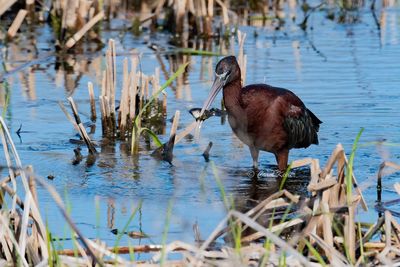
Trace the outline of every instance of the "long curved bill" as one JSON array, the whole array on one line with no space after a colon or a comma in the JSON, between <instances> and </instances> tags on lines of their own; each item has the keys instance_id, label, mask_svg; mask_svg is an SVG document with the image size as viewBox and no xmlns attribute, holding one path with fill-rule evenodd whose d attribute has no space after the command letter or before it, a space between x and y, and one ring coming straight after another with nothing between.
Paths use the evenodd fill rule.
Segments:
<instances>
[{"instance_id":1,"label":"long curved bill","mask_svg":"<svg viewBox=\"0 0 400 267\"><path fill-rule=\"evenodd\" d=\"M205 111L209 108L219 92L223 87L223 80L220 76L216 76L216 77L213 83L210 93L205 102L200 112L199 119L197 120L196 129L195 138L198 138L200 133L200 130L203 120L201 119L204 114Z\"/></svg>"}]
</instances>

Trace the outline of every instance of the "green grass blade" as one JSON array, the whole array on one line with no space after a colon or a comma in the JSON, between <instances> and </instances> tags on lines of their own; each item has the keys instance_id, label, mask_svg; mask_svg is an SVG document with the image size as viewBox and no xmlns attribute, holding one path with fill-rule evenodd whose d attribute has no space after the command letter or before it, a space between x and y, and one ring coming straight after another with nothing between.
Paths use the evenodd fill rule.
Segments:
<instances>
[{"instance_id":1,"label":"green grass blade","mask_svg":"<svg viewBox=\"0 0 400 267\"><path fill-rule=\"evenodd\" d=\"M118 255L118 249L119 243L122 238L122 237L126 232L131 222L134 218L137 212L141 207L142 205L142 201L140 201L138 205L134 210L130 216L128 220L125 225L121 231L118 231L118 234L115 242L114 249L114 253L117 253Z\"/></svg>"},{"instance_id":2,"label":"green grass blade","mask_svg":"<svg viewBox=\"0 0 400 267\"><path fill-rule=\"evenodd\" d=\"M132 245L130 240L128 238L128 245L129 253L130 261L133 262L135 261L135 258L134 249Z\"/></svg>"},{"instance_id":3,"label":"green grass blade","mask_svg":"<svg viewBox=\"0 0 400 267\"><path fill-rule=\"evenodd\" d=\"M227 198L225 190L221 181L218 174L217 169L214 162L212 160L211 162L212 170L219 189L220 190L222 199L225 207L227 211L229 211L231 207L230 206L228 198Z\"/></svg>"},{"instance_id":4,"label":"green grass blade","mask_svg":"<svg viewBox=\"0 0 400 267\"><path fill-rule=\"evenodd\" d=\"M148 128L144 127L143 127L139 130L142 132L146 132L153 140L157 147L157 148L162 146L163 145L162 143L155 133Z\"/></svg>"},{"instance_id":5,"label":"green grass blade","mask_svg":"<svg viewBox=\"0 0 400 267\"><path fill-rule=\"evenodd\" d=\"M134 154L136 145L136 139L137 139L139 135L137 134L135 135L136 132L140 133L142 131L139 129L137 129L139 124L138 124L141 119L143 114L146 110L148 106L150 106L158 96L158 95L166 89L176 78L183 74L185 70L189 63L189 62L182 64L174 74L160 87L160 89L155 92L148 101L142 108L139 112L135 118L133 125L132 132L131 153L132 154Z\"/></svg>"},{"instance_id":6,"label":"green grass blade","mask_svg":"<svg viewBox=\"0 0 400 267\"><path fill-rule=\"evenodd\" d=\"M347 200L347 204L350 205L352 201L352 188L353 184L352 180L353 172L353 165L355 154L356 151L358 146L357 146L362 133L364 130L364 128L361 128L353 144L352 149L347 167L346 178L345 176L346 186Z\"/></svg>"},{"instance_id":7,"label":"green grass blade","mask_svg":"<svg viewBox=\"0 0 400 267\"><path fill-rule=\"evenodd\" d=\"M311 253L323 267L327 266L327 265L323 258L322 257L314 247L310 244L308 240L304 239L303 240L310 251Z\"/></svg>"},{"instance_id":8,"label":"green grass blade","mask_svg":"<svg viewBox=\"0 0 400 267\"><path fill-rule=\"evenodd\" d=\"M210 56L220 56L223 54L216 52L208 51L204 50L200 50L189 48L181 48L173 51L179 53L184 54L193 55Z\"/></svg>"},{"instance_id":9,"label":"green grass blade","mask_svg":"<svg viewBox=\"0 0 400 267\"><path fill-rule=\"evenodd\" d=\"M186 63L181 65L175 73L160 87L160 89L155 92L149 100L142 108L139 112L135 119L134 124L138 125L138 120L140 119L142 115L146 110L149 105L157 98L159 94L165 90L172 82L184 72L189 63L189 62Z\"/></svg>"},{"instance_id":10,"label":"green grass blade","mask_svg":"<svg viewBox=\"0 0 400 267\"><path fill-rule=\"evenodd\" d=\"M279 187L279 191L281 191L282 190L287 179L289 175L291 169L292 163L290 163L286 170L284 174L281 182Z\"/></svg>"},{"instance_id":11,"label":"green grass blade","mask_svg":"<svg viewBox=\"0 0 400 267\"><path fill-rule=\"evenodd\" d=\"M166 216L166 219L163 233L162 238L162 249L161 253L160 266L164 266L166 258L165 248L166 246L168 231L170 223L171 214L172 214L173 201L171 198L168 205Z\"/></svg>"},{"instance_id":12,"label":"green grass blade","mask_svg":"<svg viewBox=\"0 0 400 267\"><path fill-rule=\"evenodd\" d=\"M95 203L96 219L96 239L99 239L100 237L100 202L98 197L95 198Z\"/></svg>"}]
</instances>

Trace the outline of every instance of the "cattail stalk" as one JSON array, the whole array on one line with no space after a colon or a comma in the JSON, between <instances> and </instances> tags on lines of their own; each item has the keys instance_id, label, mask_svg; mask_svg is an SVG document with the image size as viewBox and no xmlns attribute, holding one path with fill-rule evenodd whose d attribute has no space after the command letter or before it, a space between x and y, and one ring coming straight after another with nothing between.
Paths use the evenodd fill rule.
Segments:
<instances>
[{"instance_id":1,"label":"cattail stalk","mask_svg":"<svg viewBox=\"0 0 400 267\"><path fill-rule=\"evenodd\" d=\"M95 122L97 117L96 112L95 99L93 86L92 82L88 82L88 89L90 101L91 111L91 119L94 123Z\"/></svg>"},{"instance_id":2,"label":"cattail stalk","mask_svg":"<svg viewBox=\"0 0 400 267\"><path fill-rule=\"evenodd\" d=\"M8 38L13 38L16 34L26 16L27 12L26 10L22 9L20 9L16 17L11 25L8 30L7 34Z\"/></svg>"}]
</instances>

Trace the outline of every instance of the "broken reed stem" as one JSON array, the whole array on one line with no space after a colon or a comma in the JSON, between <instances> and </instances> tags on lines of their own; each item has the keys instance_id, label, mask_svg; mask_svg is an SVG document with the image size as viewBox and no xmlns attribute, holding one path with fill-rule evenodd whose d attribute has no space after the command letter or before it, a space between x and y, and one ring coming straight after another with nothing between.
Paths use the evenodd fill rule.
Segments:
<instances>
[{"instance_id":1,"label":"broken reed stem","mask_svg":"<svg viewBox=\"0 0 400 267\"><path fill-rule=\"evenodd\" d=\"M88 89L90 101L91 113L91 121L94 122L95 122L97 117L96 112L95 99L93 86L92 82L88 82Z\"/></svg>"},{"instance_id":2,"label":"broken reed stem","mask_svg":"<svg viewBox=\"0 0 400 267\"><path fill-rule=\"evenodd\" d=\"M88 149L90 154L93 155L97 154L97 151L95 147L87 133L86 130L81 121L76 106L72 97L68 97L68 100L70 104L75 120L75 121L78 126L81 137L84 141Z\"/></svg>"},{"instance_id":3,"label":"broken reed stem","mask_svg":"<svg viewBox=\"0 0 400 267\"><path fill-rule=\"evenodd\" d=\"M27 237L27 233L26 231L28 222L29 214L37 226L39 230L38 240L37 240L40 245L42 254L44 258L48 258L46 243L47 245L47 238L45 228L39 212L38 208L36 204L32 199L32 194L29 188L29 183L24 171L21 171L20 177L25 191L25 199L23 212L22 216L24 219L25 224L22 224L20 233L19 242L21 245L20 251L20 255L25 255L25 242ZM3 144L4 149L9 145L14 159L16 168L20 170L23 170L21 161L18 154L6 124L1 116L0 118L1 127L1 137Z\"/></svg>"},{"instance_id":4,"label":"broken reed stem","mask_svg":"<svg viewBox=\"0 0 400 267\"><path fill-rule=\"evenodd\" d=\"M0 2L0 16L4 14L3 13L7 11L16 1L17 3L17 0L3 0L1 1Z\"/></svg>"},{"instance_id":5,"label":"broken reed stem","mask_svg":"<svg viewBox=\"0 0 400 267\"><path fill-rule=\"evenodd\" d=\"M157 252L161 251L162 247L162 245L139 245L130 247L126 246L118 247L117 249L114 247L110 247L104 248L108 251L111 252L118 251L118 254L128 254L132 252L130 251L134 251L136 253L144 253ZM74 256L76 252L72 249L64 249L56 252L59 255ZM184 251L184 249L182 248L177 248L172 251ZM78 254L80 255L80 253L78 250Z\"/></svg>"},{"instance_id":6,"label":"broken reed stem","mask_svg":"<svg viewBox=\"0 0 400 267\"><path fill-rule=\"evenodd\" d=\"M65 48L68 49L72 48L86 33L88 31L104 17L104 11L101 11L95 16L85 25L76 33L70 38L68 40L65 45Z\"/></svg>"},{"instance_id":7,"label":"broken reed stem","mask_svg":"<svg viewBox=\"0 0 400 267\"><path fill-rule=\"evenodd\" d=\"M23 9L20 9L16 17L11 25L8 30L7 34L8 38L13 38L16 34L22 23L25 18L26 14L29 13L25 10Z\"/></svg>"},{"instance_id":8,"label":"broken reed stem","mask_svg":"<svg viewBox=\"0 0 400 267\"><path fill-rule=\"evenodd\" d=\"M36 182L33 176L33 168L30 164L26 169L26 172L27 170L29 180L28 181L30 190L32 194L32 197L38 207L38 200L36 186Z\"/></svg>"},{"instance_id":9,"label":"broken reed stem","mask_svg":"<svg viewBox=\"0 0 400 267\"><path fill-rule=\"evenodd\" d=\"M180 116L180 112L178 109L175 113L173 120L172 127L171 125L170 138L171 138L176 135L177 130L179 122Z\"/></svg>"}]
</instances>

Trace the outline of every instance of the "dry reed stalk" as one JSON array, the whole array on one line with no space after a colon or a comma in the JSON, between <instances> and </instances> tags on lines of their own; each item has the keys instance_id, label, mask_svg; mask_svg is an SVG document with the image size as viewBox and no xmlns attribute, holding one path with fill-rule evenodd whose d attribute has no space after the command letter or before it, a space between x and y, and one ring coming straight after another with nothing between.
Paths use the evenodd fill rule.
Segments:
<instances>
[{"instance_id":1,"label":"dry reed stalk","mask_svg":"<svg viewBox=\"0 0 400 267\"><path fill-rule=\"evenodd\" d=\"M344 239L345 243L346 241L348 251L349 251L350 260L353 264L356 261L355 256L355 245L356 241L355 232L355 226L354 213L355 211L353 206L352 205L348 207L349 210L348 215L345 215L344 237Z\"/></svg>"},{"instance_id":2,"label":"dry reed stalk","mask_svg":"<svg viewBox=\"0 0 400 267\"><path fill-rule=\"evenodd\" d=\"M66 29L72 29L76 28L77 24L77 20L78 16L77 12L79 1L80 0L67 0L67 5L66 5L64 10L62 11L66 13L66 17L65 24Z\"/></svg>"},{"instance_id":3,"label":"dry reed stalk","mask_svg":"<svg viewBox=\"0 0 400 267\"><path fill-rule=\"evenodd\" d=\"M4 153L8 169L9 173L9 176L12 183L12 189L14 193L14 195L9 194L12 196L12 203L11 212L13 212L13 214L16 210L17 198L17 194L16 196L17 189L16 178L14 170L12 165L12 161L10 155L9 148L7 144L7 141L5 133L4 133L2 129L0 132L1 134L1 138L3 146ZM4 187L6 185L3 185L3 189Z\"/></svg>"},{"instance_id":4,"label":"dry reed stalk","mask_svg":"<svg viewBox=\"0 0 400 267\"><path fill-rule=\"evenodd\" d=\"M224 25L228 25L229 23L228 7L227 7L225 3L220 0L216 0L217 4L218 3L222 9L222 13L223 21Z\"/></svg>"},{"instance_id":5,"label":"dry reed stalk","mask_svg":"<svg viewBox=\"0 0 400 267\"><path fill-rule=\"evenodd\" d=\"M46 244L47 238L45 228L42 220L37 206L35 202L33 201L32 194L29 188L28 180L26 176L24 171L21 171L20 175L24 190L25 190L25 196L24 207L22 216L23 218L23 222L21 228L19 239L20 249L20 255L25 255L26 241L27 237L28 219L30 215L38 228L39 235L38 236L42 255L44 258L48 257ZM22 170L22 164L8 129L2 117L0 117L1 129L0 133L3 144L3 148L6 154L10 153L5 148L10 146L14 161L17 169ZM9 158L9 155L6 155L6 158Z\"/></svg>"},{"instance_id":6,"label":"dry reed stalk","mask_svg":"<svg viewBox=\"0 0 400 267\"><path fill-rule=\"evenodd\" d=\"M115 41L112 39L109 40L109 44L111 51L111 56L112 64L109 66L112 66L112 80L111 89L111 96L110 100L111 102L111 109L112 113L115 113L115 107L116 81L116 50ZM115 121L115 115L113 115L114 121ZM114 123L115 126L115 122Z\"/></svg>"},{"instance_id":7,"label":"dry reed stalk","mask_svg":"<svg viewBox=\"0 0 400 267\"><path fill-rule=\"evenodd\" d=\"M144 93L144 99L147 100L149 99L149 80L150 78L146 75L144 75L143 80L143 87L142 89Z\"/></svg>"},{"instance_id":8,"label":"dry reed stalk","mask_svg":"<svg viewBox=\"0 0 400 267\"><path fill-rule=\"evenodd\" d=\"M26 169L26 170L28 174L28 178L29 188L32 194L32 197L38 207L38 200L36 186L36 182L33 176L33 168L30 164Z\"/></svg>"},{"instance_id":9,"label":"dry reed stalk","mask_svg":"<svg viewBox=\"0 0 400 267\"><path fill-rule=\"evenodd\" d=\"M59 0L60 3L59 7L62 13L61 24L60 41L64 41L64 38L66 34L67 28L67 8L70 4L70 0L62 0L64 1Z\"/></svg>"},{"instance_id":10,"label":"dry reed stalk","mask_svg":"<svg viewBox=\"0 0 400 267\"><path fill-rule=\"evenodd\" d=\"M152 81L151 79L153 91L152 94L153 96L160 88L160 68L158 67L156 68L155 69L155 73L152 77Z\"/></svg>"},{"instance_id":11,"label":"dry reed stalk","mask_svg":"<svg viewBox=\"0 0 400 267\"><path fill-rule=\"evenodd\" d=\"M175 113L173 120L173 122L171 128L170 134L170 138L174 137L175 138L179 122L180 116L180 112L178 109Z\"/></svg>"},{"instance_id":12,"label":"dry reed stalk","mask_svg":"<svg viewBox=\"0 0 400 267\"><path fill-rule=\"evenodd\" d=\"M144 80L144 75L143 73L139 71L136 75L136 79L135 80L139 81L138 84L137 89L138 89L139 103L137 103L139 110L141 110L143 106L144 98L144 85L143 78Z\"/></svg>"},{"instance_id":13,"label":"dry reed stalk","mask_svg":"<svg viewBox=\"0 0 400 267\"><path fill-rule=\"evenodd\" d=\"M163 98L162 103L162 113L164 117L166 116L167 112L167 94L164 90L162 93Z\"/></svg>"},{"instance_id":14,"label":"dry reed stalk","mask_svg":"<svg viewBox=\"0 0 400 267\"><path fill-rule=\"evenodd\" d=\"M182 140L182 139L188 135L196 128L197 122L198 121L195 121L193 122L189 125L182 131L178 134L176 136L175 140L175 144L176 144Z\"/></svg>"},{"instance_id":15,"label":"dry reed stalk","mask_svg":"<svg viewBox=\"0 0 400 267\"><path fill-rule=\"evenodd\" d=\"M332 247L334 246L333 241L332 222L332 217L330 213L329 205L325 202L322 202L321 205L322 210L323 214L322 216L323 226L323 236L325 241L328 245ZM332 262L332 255L330 255L329 251L325 251L326 254L330 262Z\"/></svg>"},{"instance_id":16,"label":"dry reed stalk","mask_svg":"<svg viewBox=\"0 0 400 267\"><path fill-rule=\"evenodd\" d=\"M217 251L201 251L195 246L179 241L173 241L173 242L167 245L166 245L164 253L165 252L166 253L180 251L184 251L201 254L201 257L216 258L220 258L225 259L229 257L230 256L226 253ZM159 262L162 256L162 252L156 254L152 257L151 262Z\"/></svg>"},{"instance_id":17,"label":"dry reed stalk","mask_svg":"<svg viewBox=\"0 0 400 267\"><path fill-rule=\"evenodd\" d=\"M104 96L100 95L102 96L99 96L99 102L101 115L102 119L101 118L102 124L102 132L103 136L106 135L107 131L107 127L106 112L105 108L106 102L105 104Z\"/></svg>"},{"instance_id":18,"label":"dry reed stalk","mask_svg":"<svg viewBox=\"0 0 400 267\"><path fill-rule=\"evenodd\" d=\"M116 73L116 62L115 41L112 39L110 39L108 48L106 51L106 69L103 73L100 101L100 105L102 117L102 123L103 135L111 137L115 137L116 129L115 102Z\"/></svg>"},{"instance_id":19,"label":"dry reed stalk","mask_svg":"<svg viewBox=\"0 0 400 267\"><path fill-rule=\"evenodd\" d=\"M0 16L2 16L4 12L5 12L16 2L18 1L16 0L1 0L0 3Z\"/></svg>"},{"instance_id":20,"label":"dry reed stalk","mask_svg":"<svg viewBox=\"0 0 400 267\"><path fill-rule=\"evenodd\" d=\"M342 267L349 266L349 264L346 258L339 252L333 247L328 244L317 235L316 235L312 233L310 234L310 238L313 238L320 247L326 251L330 251L329 252L328 254L332 256L332 266L340 266Z\"/></svg>"},{"instance_id":21,"label":"dry reed stalk","mask_svg":"<svg viewBox=\"0 0 400 267\"><path fill-rule=\"evenodd\" d=\"M101 92L101 93L99 97L99 101L101 116L102 128L102 132L103 136L106 135L108 129L107 120L106 105L107 105L105 100L106 94L106 71L103 71L102 73Z\"/></svg>"},{"instance_id":22,"label":"dry reed stalk","mask_svg":"<svg viewBox=\"0 0 400 267\"><path fill-rule=\"evenodd\" d=\"M182 33L184 29L184 21L186 13L186 10L187 0L176 0L178 1L174 1L174 5L176 20L176 29L175 29L177 33Z\"/></svg>"},{"instance_id":23,"label":"dry reed stalk","mask_svg":"<svg viewBox=\"0 0 400 267\"><path fill-rule=\"evenodd\" d=\"M392 218L391 219L392 227L394 231L394 235L397 243L397 246L400 246L400 227L399 223Z\"/></svg>"},{"instance_id":24,"label":"dry reed stalk","mask_svg":"<svg viewBox=\"0 0 400 267\"><path fill-rule=\"evenodd\" d=\"M284 229L298 225L304 222L302 219L297 218L286 222L281 223L270 228L268 229L273 233L281 233ZM256 233L243 237L241 240L242 243L246 243L254 241L263 237L264 237L264 234L260 232L256 232ZM255 218L252 219L255 220Z\"/></svg>"},{"instance_id":25,"label":"dry reed stalk","mask_svg":"<svg viewBox=\"0 0 400 267\"><path fill-rule=\"evenodd\" d=\"M129 118L130 122L132 122L136 115L136 105L140 104L136 102L136 98L138 86L136 71L138 63L138 57L133 57L131 60L130 84L129 89L129 102L130 100L129 107ZM129 128L131 128L131 125L129 125Z\"/></svg>"},{"instance_id":26,"label":"dry reed stalk","mask_svg":"<svg viewBox=\"0 0 400 267\"><path fill-rule=\"evenodd\" d=\"M330 171L333 167L335 163L336 162L338 157L344 150L342 145L340 144L338 144L335 148L328 160L321 174L321 177L325 177Z\"/></svg>"},{"instance_id":27,"label":"dry reed stalk","mask_svg":"<svg viewBox=\"0 0 400 267\"><path fill-rule=\"evenodd\" d=\"M385 220L385 225L384 223L385 229L385 248L390 248L391 246L392 227L392 226L391 222L392 218L391 214L387 209L384 214Z\"/></svg>"},{"instance_id":28,"label":"dry reed stalk","mask_svg":"<svg viewBox=\"0 0 400 267\"><path fill-rule=\"evenodd\" d=\"M364 198L361 190L356 179L354 172L352 172L352 181L355 192L356 190L358 194L361 198L361 200L362 208L366 211L368 211L368 207ZM348 160L346 155L343 150L342 155L343 159L344 158L345 165L347 166L348 164Z\"/></svg>"},{"instance_id":29,"label":"dry reed stalk","mask_svg":"<svg viewBox=\"0 0 400 267\"><path fill-rule=\"evenodd\" d=\"M8 38L12 38L15 36L23 21L24 20L27 13L27 11L23 9L20 9L16 17L11 25L8 30L7 33Z\"/></svg>"},{"instance_id":30,"label":"dry reed stalk","mask_svg":"<svg viewBox=\"0 0 400 267\"><path fill-rule=\"evenodd\" d=\"M25 255L25 252L21 247L19 243L17 243L17 241L13 233L9 227L9 221L8 221L2 216L0 216L0 228L2 233L8 237L12 244L13 250L16 250L17 254L21 260L21 262L22 266L27 267L29 266L28 263L23 255Z\"/></svg>"},{"instance_id":31,"label":"dry reed stalk","mask_svg":"<svg viewBox=\"0 0 400 267\"><path fill-rule=\"evenodd\" d=\"M272 233L268 230L246 215L236 211L231 211L230 213L235 217L251 228L259 232L263 233L265 237L269 239L283 250L295 257L299 261L306 266L308 266L310 262L301 254L278 236Z\"/></svg>"},{"instance_id":32,"label":"dry reed stalk","mask_svg":"<svg viewBox=\"0 0 400 267\"><path fill-rule=\"evenodd\" d=\"M91 113L91 121L94 122L95 122L97 117L96 113L95 98L94 93L93 84L92 82L88 82L88 89L90 101Z\"/></svg>"},{"instance_id":33,"label":"dry reed stalk","mask_svg":"<svg viewBox=\"0 0 400 267\"><path fill-rule=\"evenodd\" d=\"M241 76L242 84L245 84L246 78L247 61L247 57L248 56L244 55L244 44L246 36L246 33L242 33L239 29L237 32L238 43L239 45L238 59L238 63L240 67L241 71Z\"/></svg>"},{"instance_id":34,"label":"dry reed stalk","mask_svg":"<svg viewBox=\"0 0 400 267\"><path fill-rule=\"evenodd\" d=\"M101 266L103 266L103 264L101 260L97 258L92 248L76 226L68 214L65 208L61 198L57 192L54 188L54 187L45 182L43 178L36 176L36 181L47 190L52 197L58 207L64 218L67 222L71 228L78 236L80 241L91 256L93 260L93 265L97 263Z\"/></svg>"},{"instance_id":35,"label":"dry reed stalk","mask_svg":"<svg viewBox=\"0 0 400 267\"><path fill-rule=\"evenodd\" d=\"M157 252L161 250L163 246L159 245L136 245L138 246L134 246L130 247L126 246L119 247L117 248L118 254L129 254L132 250L136 253L144 253ZM72 249L65 249L57 251L57 255L74 256L75 251ZM110 252L116 251L115 247L105 247L107 248L102 248ZM90 242L96 243L88 239L88 242Z\"/></svg>"},{"instance_id":36,"label":"dry reed stalk","mask_svg":"<svg viewBox=\"0 0 400 267\"><path fill-rule=\"evenodd\" d=\"M321 182L314 184L309 183L311 184L307 187L307 190L311 192L312 191L318 191L325 190L329 188L330 188L336 184L337 184L337 180L334 178L330 178Z\"/></svg>"},{"instance_id":37,"label":"dry reed stalk","mask_svg":"<svg viewBox=\"0 0 400 267\"><path fill-rule=\"evenodd\" d=\"M120 138L123 139L125 138L125 133L127 124L129 108L129 87L128 66L128 60L126 57L123 62L123 81L121 97L120 104L120 113L119 122Z\"/></svg>"},{"instance_id":38,"label":"dry reed stalk","mask_svg":"<svg viewBox=\"0 0 400 267\"><path fill-rule=\"evenodd\" d=\"M78 126L81 137L84 141L91 155L96 155L97 153L97 151L93 143L87 133L86 130L81 121L74 101L72 97L68 97L67 100L69 101L75 120L75 121Z\"/></svg>"}]
</instances>

